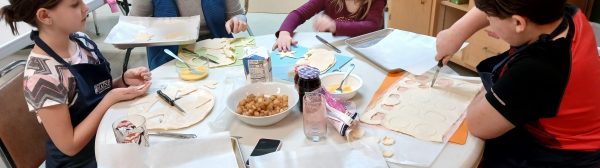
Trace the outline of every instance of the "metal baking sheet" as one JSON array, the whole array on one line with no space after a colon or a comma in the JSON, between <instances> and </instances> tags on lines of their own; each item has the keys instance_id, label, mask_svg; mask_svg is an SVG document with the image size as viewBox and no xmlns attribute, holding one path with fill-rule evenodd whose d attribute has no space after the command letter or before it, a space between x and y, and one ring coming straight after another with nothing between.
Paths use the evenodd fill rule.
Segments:
<instances>
[{"instance_id":1,"label":"metal baking sheet","mask_svg":"<svg viewBox=\"0 0 600 168\"><path fill-rule=\"evenodd\" d=\"M146 46L153 46L176 45L195 43L198 38L200 23L200 15L187 17L145 17L121 16L118 23L111 30L104 42L110 44L112 44L119 48L128 48Z\"/></svg>"},{"instance_id":2,"label":"metal baking sheet","mask_svg":"<svg viewBox=\"0 0 600 168\"><path fill-rule=\"evenodd\" d=\"M412 74L420 75L426 72L436 65L437 61L435 59L436 49L435 47L436 39L433 37L414 33L400 30L388 28L377 31L356 37L348 39L345 42L351 49L357 52L377 65L388 72L404 70Z\"/></svg>"}]
</instances>

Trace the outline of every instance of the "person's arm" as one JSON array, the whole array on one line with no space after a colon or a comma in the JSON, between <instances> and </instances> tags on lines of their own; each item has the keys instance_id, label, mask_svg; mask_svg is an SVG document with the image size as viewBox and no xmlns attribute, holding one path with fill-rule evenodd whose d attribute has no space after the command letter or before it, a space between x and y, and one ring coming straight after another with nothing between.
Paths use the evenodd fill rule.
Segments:
<instances>
[{"instance_id":1,"label":"person's arm","mask_svg":"<svg viewBox=\"0 0 600 168\"><path fill-rule=\"evenodd\" d=\"M467 115L466 120L469 125L469 131L474 135L483 139L489 139L497 137L516 127L522 127L528 123L534 122L542 118L548 118L555 117L559 110L559 108L568 80L568 70L562 68L558 68L553 62L541 57L547 57L548 53L536 53L537 56L530 53L523 53L522 57L516 58L520 61L509 64L503 74L491 87L489 91L480 93L472 102L467 109Z\"/></svg>"},{"instance_id":2,"label":"person's arm","mask_svg":"<svg viewBox=\"0 0 600 168\"><path fill-rule=\"evenodd\" d=\"M44 127L50 138L61 152L69 156L73 156L80 152L95 134L99 124L104 114L114 102L106 101L106 99L99 103L95 109L87 116L85 120L80 123L77 127L73 128L70 117L69 109L67 105L63 104L46 107L38 110L37 114L40 118Z\"/></svg>"},{"instance_id":3,"label":"person's arm","mask_svg":"<svg viewBox=\"0 0 600 168\"><path fill-rule=\"evenodd\" d=\"M351 36L351 37L360 35L375 31L383 28L384 20L383 16L384 12L383 11L386 5L386 0L374 0L369 11L367 11L367 15L364 20L351 22L343 21L335 21L336 30L334 34L338 36Z\"/></svg>"},{"instance_id":4,"label":"person's arm","mask_svg":"<svg viewBox=\"0 0 600 168\"><path fill-rule=\"evenodd\" d=\"M274 34L278 37L279 36L279 32L284 31L288 32L291 36L293 36L293 32L297 27L305 22L318 13L324 10L325 6L325 3L329 3L329 1L327 0L310 0L297 9L289 13L287 17L286 17L279 30Z\"/></svg>"},{"instance_id":5,"label":"person's arm","mask_svg":"<svg viewBox=\"0 0 600 168\"><path fill-rule=\"evenodd\" d=\"M41 108L37 110L37 114L40 118L45 129L53 143L54 143L61 152L69 156L73 156L80 152L85 146L95 135L102 118L108 109L114 104L121 101L131 99L145 94L150 86L150 83L143 88L139 89L135 87L121 88L117 88L110 91L80 124L75 127L72 126L68 105L64 104L60 104Z\"/></svg>"},{"instance_id":6,"label":"person's arm","mask_svg":"<svg viewBox=\"0 0 600 168\"><path fill-rule=\"evenodd\" d=\"M467 114L466 119L469 125L468 129L471 134L482 139L490 139L495 138L507 132L515 127L512 123L511 123L505 118L486 100L485 95L486 94L485 89L482 89L482 92L478 93L477 95L469 105L467 109Z\"/></svg>"},{"instance_id":7,"label":"person's arm","mask_svg":"<svg viewBox=\"0 0 600 168\"><path fill-rule=\"evenodd\" d=\"M436 60L443 59L445 65L455 53L459 50L461 45L470 37L475 33L481 29L489 25L486 14L482 11L475 7L474 6L471 10L456 22L449 28L438 33L436 39L436 50L437 48Z\"/></svg>"},{"instance_id":8,"label":"person's arm","mask_svg":"<svg viewBox=\"0 0 600 168\"><path fill-rule=\"evenodd\" d=\"M131 6L130 11L128 15L131 16L150 17L154 14L153 13L154 8L152 2L152 0L133 0L128 2L132 3L131 4Z\"/></svg>"},{"instance_id":9,"label":"person's arm","mask_svg":"<svg viewBox=\"0 0 600 168\"><path fill-rule=\"evenodd\" d=\"M125 83L130 86L138 86L143 84L146 82L151 80L151 73L148 68L144 67L138 67L136 68L128 69L123 75L120 79L113 80L113 88L120 88L129 87L125 85Z\"/></svg>"},{"instance_id":10,"label":"person's arm","mask_svg":"<svg viewBox=\"0 0 600 168\"><path fill-rule=\"evenodd\" d=\"M247 19L245 15L244 14L245 10L242 7L239 0L226 0L226 9L227 21L225 25L226 31L229 33L237 33L241 32L246 31L248 27L247 23Z\"/></svg>"},{"instance_id":11,"label":"person's arm","mask_svg":"<svg viewBox=\"0 0 600 168\"><path fill-rule=\"evenodd\" d=\"M226 8L227 20L229 20L233 18L234 17L236 17L246 22L246 16L244 15L245 11L241 4L239 0L226 0L225 3L226 4Z\"/></svg>"}]
</instances>

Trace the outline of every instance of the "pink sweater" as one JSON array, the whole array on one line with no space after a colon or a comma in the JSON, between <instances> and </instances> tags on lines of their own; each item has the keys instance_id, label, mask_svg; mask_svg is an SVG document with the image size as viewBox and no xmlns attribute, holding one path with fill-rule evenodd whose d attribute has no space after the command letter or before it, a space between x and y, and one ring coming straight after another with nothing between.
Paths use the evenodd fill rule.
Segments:
<instances>
[{"instance_id":1,"label":"pink sweater","mask_svg":"<svg viewBox=\"0 0 600 168\"><path fill-rule=\"evenodd\" d=\"M357 36L378 30L384 28L384 20L383 11L386 4L386 0L373 0L371 7L366 17L362 20L352 19L348 17L352 14L345 9L338 13L335 6L332 2L332 0L309 0L309 1L297 9L291 12L286 18L278 31L287 31L291 33L300 25L318 13L322 11L328 16L335 20L336 24L336 31L334 35L339 36Z\"/></svg>"}]
</instances>

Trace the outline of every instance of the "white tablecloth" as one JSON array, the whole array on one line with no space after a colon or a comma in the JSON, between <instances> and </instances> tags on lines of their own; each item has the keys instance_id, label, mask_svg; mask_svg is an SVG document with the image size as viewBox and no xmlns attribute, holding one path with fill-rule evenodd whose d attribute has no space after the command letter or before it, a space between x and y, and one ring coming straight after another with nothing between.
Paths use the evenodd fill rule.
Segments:
<instances>
[{"instance_id":1,"label":"white tablecloth","mask_svg":"<svg viewBox=\"0 0 600 168\"><path fill-rule=\"evenodd\" d=\"M246 160L254 146L260 138L269 138L282 140L282 146L281 150L289 150L312 145L323 144L334 144L345 143L346 139L335 132L333 127L329 126L326 140L318 143L314 143L308 140L303 133L302 118L300 112L292 112L290 115L274 125L265 127L256 127L247 125L236 119L233 120L229 129L232 136L237 136L244 137L240 140L244 157ZM345 37L328 38L333 44L343 51L344 55L352 56L355 58L349 63L353 63L357 66L353 73L361 77L365 82L364 86L359 90L357 96L352 99L358 106L359 112L363 112L373 94L378 88L385 77L387 73L362 57L348 49L344 43ZM472 167L480 158L484 142L470 134L465 145L448 144L432 166L441 168L452 167L462 168L463 167ZM200 135L209 134L215 132L209 127L209 123L217 118L218 113L224 112L226 97L223 93L229 92L222 87L223 80L228 76L237 75L243 77L243 71L242 67L229 67L223 68L211 69L207 80L213 80L220 81L219 87L213 91L217 97L215 106L211 114L202 122L189 128L178 130L172 132L189 133L194 133ZM96 155L111 155L98 146L102 144L112 144L116 143L114 136L111 130L111 123L118 118L127 114L127 104L130 102L124 102L111 107L105 115L98 129L96 137ZM152 71L153 79L153 88L158 88L162 85L175 82L181 82L178 78L175 72L174 62L169 62L164 65L159 67ZM314 37L315 33L300 33L296 36L302 36L299 40L301 45L310 48L315 47L326 48L326 46L320 43ZM274 35L256 36L257 45L269 48L273 45L275 39ZM151 137L150 142L169 140L164 138ZM404 165L397 165L391 164L392 167L411 167ZM98 160L98 163L101 167L103 160ZM198 81L200 84L204 81Z\"/></svg>"}]
</instances>

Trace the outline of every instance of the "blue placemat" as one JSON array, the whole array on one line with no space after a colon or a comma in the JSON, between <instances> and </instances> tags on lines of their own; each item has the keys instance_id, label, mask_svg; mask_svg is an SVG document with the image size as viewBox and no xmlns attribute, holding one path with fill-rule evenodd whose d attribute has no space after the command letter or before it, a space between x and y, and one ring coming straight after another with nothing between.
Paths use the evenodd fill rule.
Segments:
<instances>
[{"instance_id":1,"label":"blue placemat","mask_svg":"<svg viewBox=\"0 0 600 168\"><path fill-rule=\"evenodd\" d=\"M289 81L293 81L293 78L288 75L293 68L296 62L304 56L308 50L307 48L301 46L295 45L297 46L292 46L292 51L294 51L294 58L286 57L281 57L278 50L271 52L272 73L274 78L277 79ZM325 73L329 73L336 69L338 69L344 65L348 62L352 60L352 57L337 54L335 55L336 63Z\"/></svg>"}]
</instances>

